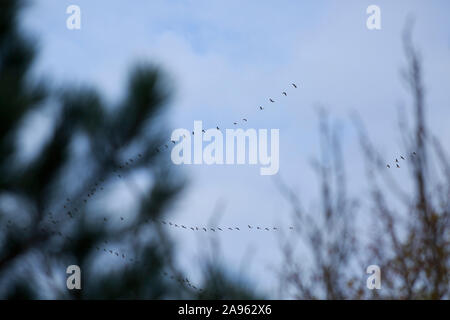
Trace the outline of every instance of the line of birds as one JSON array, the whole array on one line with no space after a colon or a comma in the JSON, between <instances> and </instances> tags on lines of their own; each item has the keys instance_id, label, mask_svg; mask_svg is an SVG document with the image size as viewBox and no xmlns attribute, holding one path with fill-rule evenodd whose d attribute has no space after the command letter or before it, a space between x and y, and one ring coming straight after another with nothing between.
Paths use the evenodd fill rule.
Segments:
<instances>
[{"instance_id":1,"label":"line of birds","mask_svg":"<svg viewBox=\"0 0 450 320\"><path fill-rule=\"evenodd\" d=\"M158 153L162 152L169 149L170 142L171 143L175 145L176 141L170 140L158 147L154 150ZM234 121L233 124L234 126L238 125L239 122L243 123L247 123L248 122L248 118L246 116L245 118L241 118L241 120ZM274 103L276 102L273 98L268 98L269 103ZM297 84L293 83L291 83L291 85L294 89L298 88ZM262 111L263 110L265 109L262 105L258 106L258 110ZM285 96L287 96L287 92L283 91L281 94ZM216 129L221 131L220 126L219 126L217 124ZM194 131L192 131L192 135L196 135ZM202 134L203 133L207 132L204 130L202 130Z\"/></svg>"},{"instance_id":2,"label":"line of birds","mask_svg":"<svg viewBox=\"0 0 450 320\"><path fill-rule=\"evenodd\" d=\"M394 164L393 162L392 168L395 164L396 168L400 168L400 164L399 166L400 161L396 157ZM410 155L410 159L415 157L416 156L416 152L412 152ZM400 155L400 160L402 161L406 161L407 157L405 158L404 156ZM391 168L391 164L387 164L386 166L389 170Z\"/></svg>"},{"instance_id":3,"label":"line of birds","mask_svg":"<svg viewBox=\"0 0 450 320\"><path fill-rule=\"evenodd\" d=\"M125 253L118 251L109 249L105 246L109 243L108 240L103 240L104 246L96 245L95 248L98 252L102 251L113 256L120 258L126 263L134 263L138 264L143 263L135 258L128 257ZM181 285L185 285L196 291L201 292L205 291L203 289L193 284L188 278L184 278L170 274L164 271L160 274L169 279L177 282ZM70 242L74 240L73 239L59 231L46 230L45 228L41 228L41 232L48 232L54 236L58 236L65 239ZM7 220L6 229L12 228L13 224L12 220ZM27 231L29 228L25 227L20 229L24 230L22 231ZM151 266L148 264L144 264L144 266Z\"/></svg>"},{"instance_id":4,"label":"line of birds","mask_svg":"<svg viewBox=\"0 0 450 320\"><path fill-rule=\"evenodd\" d=\"M248 225L245 228L241 227L208 227L188 226L181 224L174 223L169 221L152 219L154 222L171 227L195 231L213 232L236 231L246 230L251 231L251 230L272 231L277 231L282 229L279 227L265 227ZM288 230L292 230L295 228L291 225Z\"/></svg>"}]
</instances>

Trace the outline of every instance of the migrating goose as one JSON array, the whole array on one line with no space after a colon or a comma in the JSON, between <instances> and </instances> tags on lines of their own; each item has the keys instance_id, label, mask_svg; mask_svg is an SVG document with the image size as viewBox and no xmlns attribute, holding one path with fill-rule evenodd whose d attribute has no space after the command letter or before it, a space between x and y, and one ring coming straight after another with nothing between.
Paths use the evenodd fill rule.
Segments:
<instances>
[{"instance_id":1,"label":"migrating goose","mask_svg":"<svg viewBox=\"0 0 450 320\"><path fill-rule=\"evenodd\" d=\"M283 95L287 96L287 93L286 92L282 92Z\"/></svg>"},{"instance_id":2,"label":"migrating goose","mask_svg":"<svg viewBox=\"0 0 450 320\"><path fill-rule=\"evenodd\" d=\"M294 83L292 83L292 86L295 88L297 88L297 85Z\"/></svg>"}]
</instances>

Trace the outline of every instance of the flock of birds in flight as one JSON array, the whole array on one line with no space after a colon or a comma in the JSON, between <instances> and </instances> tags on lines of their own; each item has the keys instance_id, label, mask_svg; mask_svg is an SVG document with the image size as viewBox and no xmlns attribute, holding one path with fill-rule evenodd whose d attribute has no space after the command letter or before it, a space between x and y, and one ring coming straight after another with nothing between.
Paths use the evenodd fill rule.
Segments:
<instances>
[{"instance_id":1,"label":"flock of birds in flight","mask_svg":"<svg viewBox=\"0 0 450 320\"><path fill-rule=\"evenodd\" d=\"M395 163L396 168L400 168L400 161L396 158L394 163L392 166L393 167ZM416 156L416 152L412 152L410 155L410 157L411 159L415 157ZM401 155L400 154L400 158L402 161L406 161L406 158ZM388 164L386 166L389 170L391 167L391 164Z\"/></svg>"},{"instance_id":2,"label":"flock of birds in flight","mask_svg":"<svg viewBox=\"0 0 450 320\"><path fill-rule=\"evenodd\" d=\"M54 225L58 225L67 219L74 219L76 215L84 211L84 208L88 203L98 192L104 190L104 179L100 179L90 187L86 196L77 203L72 202L70 198L67 198L63 206L63 208L67 215L65 219L57 218L50 211L48 214L48 220L49 226ZM174 229L204 232L213 232L218 233L228 231L277 231L282 229L279 227L266 227L258 225L248 225L245 227L221 227L217 226L213 227L199 226L189 226L171 221L152 219L148 219L145 223L154 223L170 227ZM101 250L114 256L121 258L130 263L141 263L133 258L129 257L124 253L115 250L109 249L105 246L96 246L97 251ZM199 288L190 282L189 279L180 277L166 272L162 272L163 276L185 285L202 293L203 289ZM130 158L113 170L114 174L121 180L123 177L120 171L129 167L142 158L142 154L138 154L136 158ZM69 237L64 235L60 232L42 227L40 231L63 237L69 241L73 240ZM155 149L157 153L169 149L170 141ZM392 166L400 167L400 162L397 158ZM10 219L5 227L9 228L13 225ZM109 221L107 217L103 217L103 223L108 223ZM242 118L242 123L248 123L248 118ZM416 151L410 154L411 159L416 156ZM295 83L290 84L295 89L299 88ZM274 99L270 98L267 100L271 103L275 103ZM266 109L263 106L257 107L261 111ZM400 161L407 161L401 154ZM282 95L287 97L287 92L283 90ZM124 222L125 218L120 215L120 221ZM239 121L234 121L233 125L238 125ZM387 168L391 169L391 164L387 164ZM109 241L105 240L103 244L107 245ZM216 126L216 130L220 130L220 126ZM289 230L295 229L290 225ZM175 140L170 142L175 144ZM196 134L193 130L192 135ZM202 130L204 134L206 130ZM22 228L25 230L28 228Z\"/></svg>"},{"instance_id":3,"label":"flock of birds in flight","mask_svg":"<svg viewBox=\"0 0 450 320\"><path fill-rule=\"evenodd\" d=\"M156 148L155 152L159 153L163 151L168 150L169 148L170 143L174 144L177 142L175 141L171 140ZM248 118L246 116L245 118L241 118L242 123L246 123L248 122ZM265 110L265 108L261 105L257 107L259 111ZM298 88L297 84L293 83L291 83L291 85L294 89ZM276 102L274 99L270 98L267 100L271 103L275 103ZM287 96L287 92L284 90L281 94L284 96ZM233 124L234 126L238 125L239 121L234 121ZM219 126L217 124L216 128L217 130L221 130ZM194 131L192 131L192 135L196 135ZM203 128L202 133L206 132Z\"/></svg>"}]
</instances>

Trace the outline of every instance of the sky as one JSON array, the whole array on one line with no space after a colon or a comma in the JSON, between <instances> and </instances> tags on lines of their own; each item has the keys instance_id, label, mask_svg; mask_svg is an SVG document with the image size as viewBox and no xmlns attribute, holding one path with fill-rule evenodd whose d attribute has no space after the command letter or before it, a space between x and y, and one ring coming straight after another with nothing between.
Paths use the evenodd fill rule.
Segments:
<instances>
[{"instance_id":1,"label":"sky","mask_svg":"<svg viewBox=\"0 0 450 320\"><path fill-rule=\"evenodd\" d=\"M349 116L354 110L361 116L373 142L389 162L401 152L401 136L398 132L398 106L410 107L410 99L399 72L405 65L401 39L408 15L415 17L413 38L421 53L425 73L427 120L448 151L450 143L450 95L448 91L450 76L450 2L444 0L422 1L415 0L269 1L161 1L76 0L66 1L43 0L32 2L21 18L23 28L35 36L39 44L40 52L34 73L49 75L54 85L73 84L91 85L101 90L109 101L117 101L123 95L128 71L137 61L148 61L161 67L166 72L174 95L167 108L167 132L177 128L192 130L194 120L202 120L205 128L233 128L232 121L248 117L247 128L280 130L280 170L276 176L260 176L258 166L183 165L177 168L190 183L170 213L168 220L188 225L207 225L220 207L219 225L230 226L262 225L288 227L292 208L280 194L274 182L279 177L296 192L310 208L317 206L317 180L310 163L319 152L317 105L324 106L340 127L350 192L365 192L368 186L363 183L364 169L356 131L352 128ZM220 234L183 232L179 229L170 231L180 248L179 263L188 269L193 279L198 278L201 271L199 261L206 251L205 240L212 235L221 241L221 260L230 268L247 276L257 290L274 290L276 281L272 268L279 266L279 240L275 233L227 232ZM74 4L81 8L81 30L66 29L66 7ZM366 8L373 3L381 8L381 30L368 30ZM122 206L133 201L124 188L120 190ZM407 174L400 170L396 178L401 179ZM45 131L45 120L38 127ZM298 90L290 86L292 82L298 84ZM273 98L277 103L269 104L268 98ZM285 90L287 97L280 95Z\"/></svg>"}]
</instances>

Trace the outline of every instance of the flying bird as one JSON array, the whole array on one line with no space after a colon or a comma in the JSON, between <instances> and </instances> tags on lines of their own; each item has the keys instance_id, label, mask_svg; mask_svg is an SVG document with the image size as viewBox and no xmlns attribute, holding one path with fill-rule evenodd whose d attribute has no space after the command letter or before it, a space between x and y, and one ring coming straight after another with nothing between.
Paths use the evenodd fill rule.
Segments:
<instances>
[{"instance_id":1,"label":"flying bird","mask_svg":"<svg viewBox=\"0 0 450 320\"><path fill-rule=\"evenodd\" d=\"M387 168L390 168L390 165L388 163Z\"/></svg>"},{"instance_id":2,"label":"flying bird","mask_svg":"<svg viewBox=\"0 0 450 320\"><path fill-rule=\"evenodd\" d=\"M274 100L270 98L269 101L273 103L276 102Z\"/></svg>"},{"instance_id":3,"label":"flying bird","mask_svg":"<svg viewBox=\"0 0 450 320\"><path fill-rule=\"evenodd\" d=\"M294 83L292 83L292 86L295 88L297 88L297 85Z\"/></svg>"},{"instance_id":4,"label":"flying bird","mask_svg":"<svg viewBox=\"0 0 450 320\"><path fill-rule=\"evenodd\" d=\"M287 93L286 92L282 92L283 95L287 96Z\"/></svg>"},{"instance_id":5,"label":"flying bird","mask_svg":"<svg viewBox=\"0 0 450 320\"><path fill-rule=\"evenodd\" d=\"M399 168L401 167L397 164L396 163L397 168Z\"/></svg>"},{"instance_id":6,"label":"flying bird","mask_svg":"<svg viewBox=\"0 0 450 320\"><path fill-rule=\"evenodd\" d=\"M265 109L261 106L259 106L259 109L261 110Z\"/></svg>"},{"instance_id":7,"label":"flying bird","mask_svg":"<svg viewBox=\"0 0 450 320\"><path fill-rule=\"evenodd\" d=\"M252 228L249 224L248 227L249 229L253 229Z\"/></svg>"},{"instance_id":8,"label":"flying bird","mask_svg":"<svg viewBox=\"0 0 450 320\"><path fill-rule=\"evenodd\" d=\"M402 155L401 158L402 160L406 160L405 159Z\"/></svg>"},{"instance_id":9,"label":"flying bird","mask_svg":"<svg viewBox=\"0 0 450 320\"><path fill-rule=\"evenodd\" d=\"M247 119L244 118L243 121L247 122Z\"/></svg>"}]
</instances>

